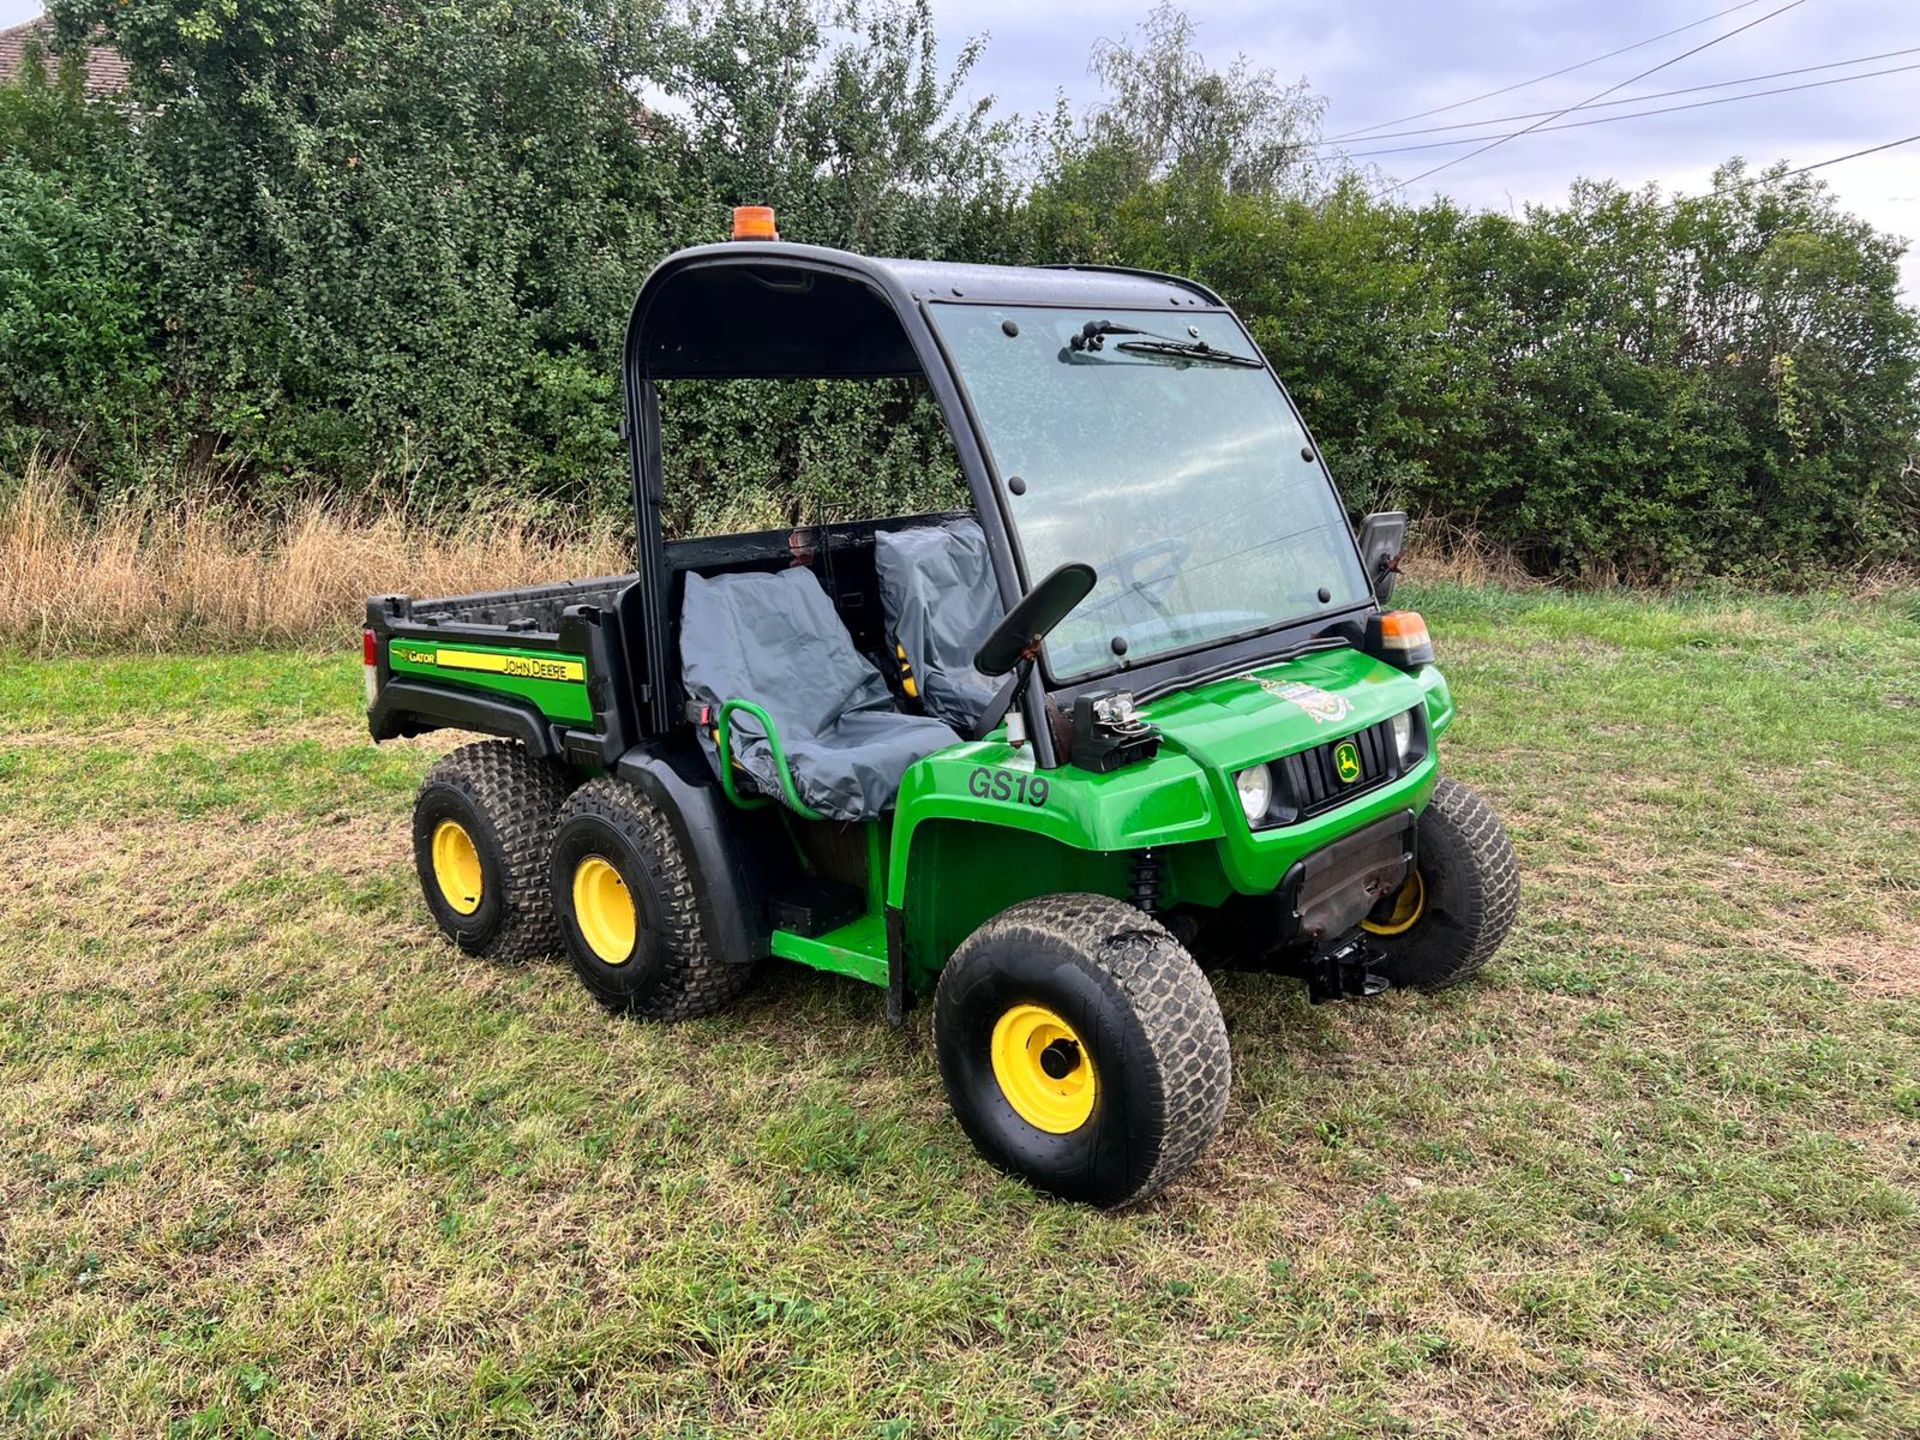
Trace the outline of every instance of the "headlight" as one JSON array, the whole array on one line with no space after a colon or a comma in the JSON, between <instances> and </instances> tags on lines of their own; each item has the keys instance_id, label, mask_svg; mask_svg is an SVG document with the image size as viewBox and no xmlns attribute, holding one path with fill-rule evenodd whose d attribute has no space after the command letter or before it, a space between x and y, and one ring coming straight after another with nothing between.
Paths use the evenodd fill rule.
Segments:
<instances>
[{"instance_id":1,"label":"headlight","mask_svg":"<svg viewBox=\"0 0 1920 1440\"><path fill-rule=\"evenodd\" d=\"M1255 824L1267 814L1272 798L1272 778L1269 766L1262 764L1240 772L1236 777L1235 783L1247 821Z\"/></svg>"},{"instance_id":2,"label":"headlight","mask_svg":"<svg viewBox=\"0 0 1920 1440\"><path fill-rule=\"evenodd\" d=\"M1413 740L1414 730L1413 711L1409 710L1395 715L1391 722L1391 731L1396 756L1400 765L1404 766L1409 756Z\"/></svg>"}]
</instances>

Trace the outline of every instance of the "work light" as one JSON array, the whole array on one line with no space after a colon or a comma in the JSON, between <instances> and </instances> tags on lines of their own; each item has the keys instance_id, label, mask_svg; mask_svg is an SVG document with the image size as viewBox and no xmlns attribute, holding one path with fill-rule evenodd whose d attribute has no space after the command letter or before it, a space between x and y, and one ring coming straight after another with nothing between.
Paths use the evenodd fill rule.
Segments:
<instances>
[{"instance_id":1,"label":"work light","mask_svg":"<svg viewBox=\"0 0 1920 1440\"><path fill-rule=\"evenodd\" d=\"M1414 732L1413 710L1406 710L1392 717L1391 726L1392 739L1398 763L1403 769L1409 760Z\"/></svg>"},{"instance_id":2,"label":"work light","mask_svg":"<svg viewBox=\"0 0 1920 1440\"><path fill-rule=\"evenodd\" d=\"M1246 817L1250 824L1256 823L1266 815L1272 799L1272 777L1269 765L1261 764L1238 773L1235 783Z\"/></svg>"}]
</instances>

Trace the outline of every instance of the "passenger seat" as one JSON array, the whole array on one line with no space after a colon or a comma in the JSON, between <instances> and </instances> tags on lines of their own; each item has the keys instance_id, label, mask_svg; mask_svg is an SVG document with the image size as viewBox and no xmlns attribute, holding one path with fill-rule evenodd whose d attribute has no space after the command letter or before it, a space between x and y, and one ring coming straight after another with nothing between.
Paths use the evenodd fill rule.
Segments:
<instances>
[{"instance_id":1,"label":"passenger seat","mask_svg":"<svg viewBox=\"0 0 1920 1440\"><path fill-rule=\"evenodd\" d=\"M730 700L751 701L771 718L801 802L824 817L845 821L871 820L893 806L904 770L928 754L959 742L959 735L939 720L900 713L881 673L859 654L831 600L809 568L706 577L688 573L681 613L682 680L689 698L717 720L721 705ZM754 715L734 710L728 724L734 762L770 797L783 796L778 764L765 729ZM718 775L721 760L710 724L701 724L699 739Z\"/></svg>"}]
</instances>

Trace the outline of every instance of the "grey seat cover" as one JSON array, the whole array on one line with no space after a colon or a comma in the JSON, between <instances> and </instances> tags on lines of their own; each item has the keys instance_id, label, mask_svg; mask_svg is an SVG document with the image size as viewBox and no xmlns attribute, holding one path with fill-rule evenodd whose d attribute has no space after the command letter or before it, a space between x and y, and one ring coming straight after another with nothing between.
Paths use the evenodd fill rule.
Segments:
<instances>
[{"instance_id":1,"label":"grey seat cover","mask_svg":"<svg viewBox=\"0 0 1920 1440\"><path fill-rule=\"evenodd\" d=\"M875 562L890 634L904 651L926 712L968 734L1001 686L975 669L971 660L1004 611L990 565L984 534L978 522L970 519L954 523L875 533Z\"/></svg>"},{"instance_id":2,"label":"grey seat cover","mask_svg":"<svg viewBox=\"0 0 1920 1440\"><path fill-rule=\"evenodd\" d=\"M745 699L762 706L773 720L802 801L822 814L841 820L871 820L893 804L905 768L926 755L958 741L954 731L937 720L900 714L882 676L855 648L833 604L810 569L794 568L771 574L728 575L710 579L688 574L681 615L682 677L689 697L715 707L730 699ZM768 796L782 793L770 745L755 717L736 711L730 722L735 757ZM718 748L701 727L701 742L718 772Z\"/></svg>"}]
</instances>

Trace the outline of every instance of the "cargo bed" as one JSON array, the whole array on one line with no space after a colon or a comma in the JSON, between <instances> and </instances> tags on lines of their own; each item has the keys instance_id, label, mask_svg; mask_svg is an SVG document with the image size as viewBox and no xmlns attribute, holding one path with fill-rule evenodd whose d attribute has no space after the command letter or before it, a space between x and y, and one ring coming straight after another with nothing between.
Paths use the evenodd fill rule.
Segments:
<instances>
[{"instance_id":1,"label":"cargo bed","mask_svg":"<svg viewBox=\"0 0 1920 1440\"><path fill-rule=\"evenodd\" d=\"M685 724L676 676L666 676L666 694L656 697L644 642L644 589L638 572L447 597L377 596L369 599L365 642L370 730L377 741L450 727L518 739L535 755L609 767L634 743ZM668 542L665 558L670 633L675 633L682 576L775 570L804 563L814 569L857 645L889 677L895 672L885 643L873 555L875 531L952 521L961 511L852 522Z\"/></svg>"},{"instance_id":2,"label":"cargo bed","mask_svg":"<svg viewBox=\"0 0 1920 1440\"><path fill-rule=\"evenodd\" d=\"M392 598L408 600L411 618L415 623L501 628L509 632L534 631L557 635L565 609L575 605L590 605L611 610L620 592L637 579L634 573L431 599Z\"/></svg>"}]
</instances>

